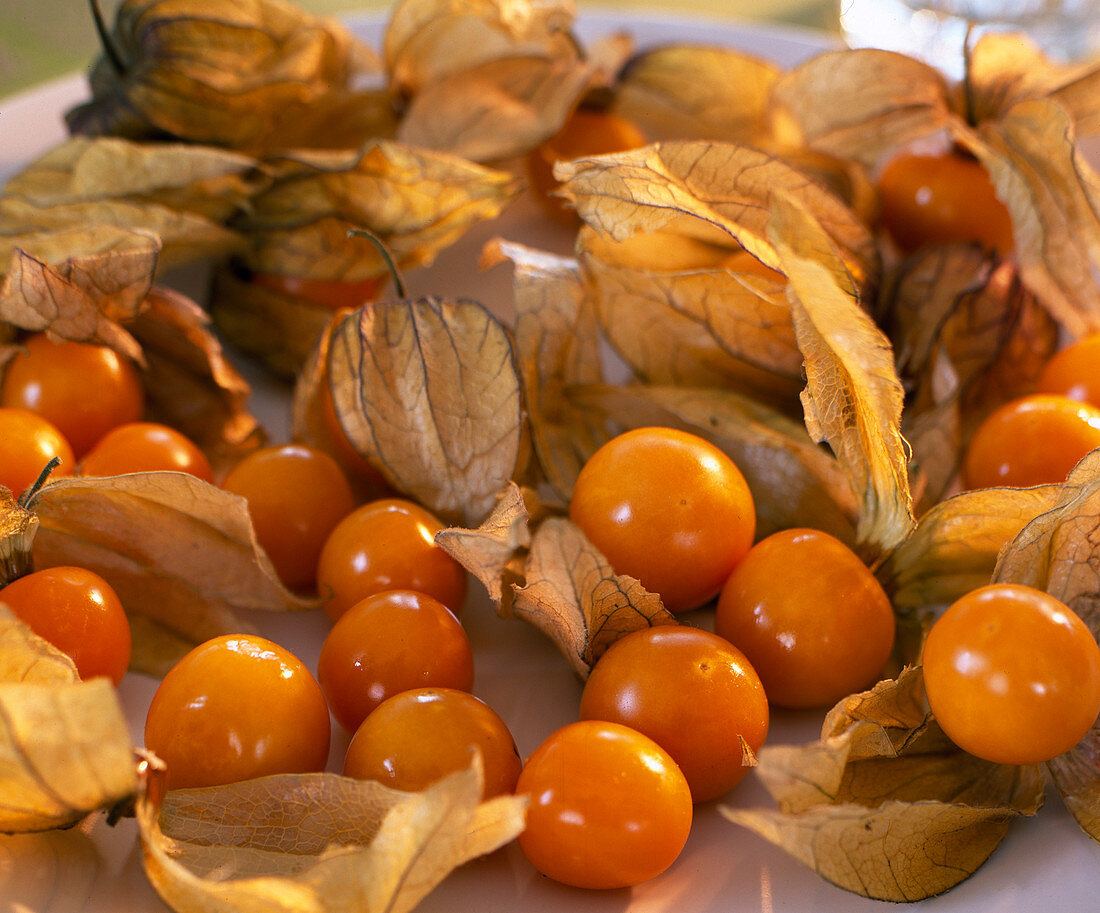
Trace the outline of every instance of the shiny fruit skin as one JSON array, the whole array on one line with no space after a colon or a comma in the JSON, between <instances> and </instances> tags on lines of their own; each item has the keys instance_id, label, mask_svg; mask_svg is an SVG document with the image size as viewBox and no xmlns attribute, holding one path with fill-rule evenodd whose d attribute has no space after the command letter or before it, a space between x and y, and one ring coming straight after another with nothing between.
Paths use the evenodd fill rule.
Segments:
<instances>
[{"instance_id":1,"label":"shiny fruit skin","mask_svg":"<svg viewBox=\"0 0 1100 913\"><path fill-rule=\"evenodd\" d=\"M306 588L315 586L322 548L337 524L355 509L355 500L350 484L337 461L321 450L303 444L286 444L262 448L245 456L223 477L222 488L245 498L257 539L272 562L281 581L290 588Z\"/></svg>"},{"instance_id":2,"label":"shiny fruit skin","mask_svg":"<svg viewBox=\"0 0 1100 913\"><path fill-rule=\"evenodd\" d=\"M105 476L148 471L171 471L187 473L209 483L213 483L213 470L207 457L189 438L169 426L148 422L133 422L115 427L98 440L81 462L80 471L82 475Z\"/></svg>"},{"instance_id":3,"label":"shiny fruit skin","mask_svg":"<svg viewBox=\"0 0 1100 913\"><path fill-rule=\"evenodd\" d=\"M273 774L322 771L327 764L331 732L328 708L318 682L296 656L276 643L256 635L236 634L217 637L195 647L170 669L155 692L146 717L145 745L167 764L168 789L220 785Z\"/></svg>"},{"instance_id":4,"label":"shiny fruit skin","mask_svg":"<svg viewBox=\"0 0 1100 913\"><path fill-rule=\"evenodd\" d=\"M1100 650L1090 630L1070 608L1042 591L1015 584L991 584L968 593L951 605L933 625L923 648L923 673L929 705L944 732L962 749L980 758L1003 764L1031 764L1046 761L1074 747L1093 726L1100 711Z\"/></svg>"},{"instance_id":5,"label":"shiny fruit skin","mask_svg":"<svg viewBox=\"0 0 1100 913\"><path fill-rule=\"evenodd\" d=\"M15 499L35 482L50 460L57 458L61 462L51 471L51 477L60 477L72 474L75 462L72 449L64 435L48 420L28 410L0 407L0 484L9 489Z\"/></svg>"},{"instance_id":6,"label":"shiny fruit skin","mask_svg":"<svg viewBox=\"0 0 1100 913\"><path fill-rule=\"evenodd\" d=\"M374 594L355 604L336 621L323 643L318 664L318 679L338 722L353 734L367 717L383 701L394 694L420 687L446 687L470 692L474 676L473 655L467 634L455 615L439 601L429 595L409 590L391 590Z\"/></svg>"},{"instance_id":7,"label":"shiny fruit skin","mask_svg":"<svg viewBox=\"0 0 1100 913\"><path fill-rule=\"evenodd\" d=\"M483 799L514 791L522 764L513 738L506 724L487 704L465 691L441 687L415 689L394 694L376 707L357 729L348 747L343 768L344 775L362 779L371 779L402 791L420 791L446 775L468 767L475 749L482 758L484 776Z\"/></svg>"},{"instance_id":8,"label":"shiny fruit skin","mask_svg":"<svg viewBox=\"0 0 1100 913\"><path fill-rule=\"evenodd\" d=\"M104 675L117 685L128 669L132 646L130 625L118 595L106 580L93 572L80 567L58 566L37 571L16 579L0 590L0 603L5 604L36 633L72 659L82 680Z\"/></svg>"},{"instance_id":9,"label":"shiny fruit skin","mask_svg":"<svg viewBox=\"0 0 1100 913\"><path fill-rule=\"evenodd\" d=\"M718 600L714 631L742 650L758 673L771 705L792 708L824 707L874 684L891 654L895 633L895 619L891 603L872 572L848 546L829 534L811 528L779 531L758 542L730 576Z\"/></svg>"},{"instance_id":10,"label":"shiny fruit skin","mask_svg":"<svg viewBox=\"0 0 1100 913\"><path fill-rule=\"evenodd\" d=\"M572 723L553 732L526 760L515 791L530 797L526 828L517 839L526 857L540 873L565 884L590 889L615 889L639 884L660 875L679 857L691 829L693 806L688 783L669 755L647 736L614 722L588 720Z\"/></svg>"},{"instance_id":11,"label":"shiny fruit skin","mask_svg":"<svg viewBox=\"0 0 1100 913\"><path fill-rule=\"evenodd\" d=\"M43 334L29 336L21 345L26 351L17 355L9 362L0 385L0 405L33 411L51 421L68 440L77 458L81 457L109 430L119 425L140 420L144 407L144 395L140 375L132 363L105 346L67 341L54 343Z\"/></svg>"},{"instance_id":12,"label":"shiny fruit skin","mask_svg":"<svg viewBox=\"0 0 1100 913\"><path fill-rule=\"evenodd\" d=\"M466 570L434 542L435 535L444 528L441 521L421 506L402 498L385 498L362 505L340 521L324 543L318 562L317 587L329 617L336 621L351 605L366 597L389 589L409 589L433 596L457 614L461 612L467 589Z\"/></svg>"},{"instance_id":13,"label":"shiny fruit skin","mask_svg":"<svg viewBox=\"0 0 1100 913\"><path fill-rule=\"evenodd\" d=\"M311 304L336 310L357 308L364 303L376 300L384 281L381 277L373 277L363 280L330 280L315 278L284 276L271 273L254 272L251 279L254 284L281 295L302 300Z\"/></svg>"},{"instance_id":14,"label":"shiny fruit skin","mask_svg":"<svg viewBox=\"0 0 1100 913\"><path fill-rule=\"evenodd\" d=\"M640 629L617 640L598 660L585 683L580 705L580 718L617 722L644 733L664 748L676 762L688 781L695 803L713 799L731 790L752 768L743 764L742 740L755 754L764 745L769 725L769 706L761 680L743 654L722 637L701 629L676 624Z\"/></svg>"},{"instance_id":15,"label":"shiny fruit skin","mask_svg":"<svg viewBox=\"0 0 1100 913\"><path fill-rule=\"evenodd\" d=\"M937 155L901 155L890 161L883 170L878 183L881 205L879 220L902 252L911 253L929 244L978 241L986 248L1007 255L1013 250L1012 218L999 199L988 173L977 160L956 151Z\"/></svg>"},{"instance_id":16,"label":"shiny fruit skin","mask_svg":"<svg viewBox=\"0 0 1100 913\"><path fill-rule=\"evenodd\" d=\"M974 489L1000 486L1023 487L1062 482L1081 458L1100 445L1100 408L1053 394L1031 394L1005 403L986 418L973 434L964 458L963 474L967 487Z\"/></svg>"},{"instance_id":17,"label":"shiny fruit skin","mask_svg":"<svg viewBox=\"0 0 1100 913\"><path fill-rule=\"evenodd\" d=\"M638 578L647 590L659 594L669 611L684 611L701 606L716 595L738 561L749 551L755 532L755 509L751 493L741 471L725 453L696 435L670 428L644 427L623 433L603 445L589 458L576 479L568 516L603 554L617 574Z\"/></svg>"},{"instance_id":18,"label":"shiny fruit skin","mask_svg":"<svg viewBox=\"0 0 1100 913\"><path fill-rule=\"evenodd\" d=\"M1036 392L1062 395L1079 402L1083 402L1100 408L1100 333L1096 333L1077 340L1059 351L1044 365L1036 384Z\"/></svg>"},{"instance_id":19,"label":"shiny fruit skin","mask_svg":"<svg viewBox=\"0 0 1100 913\"><path fill-rule=\"evenodd\" d=\"M560 185L553 175L553 167L556 161L566 161L591 155L619 152L643 146L647 141L645 134L631 120L607 111L581 107L573 112L558 133L530 152L525 159L526 172L529 184L539 205L551 219L567 226L578 227L581 221L578 214L553 193Z\"/></svg>"}]
</instances>

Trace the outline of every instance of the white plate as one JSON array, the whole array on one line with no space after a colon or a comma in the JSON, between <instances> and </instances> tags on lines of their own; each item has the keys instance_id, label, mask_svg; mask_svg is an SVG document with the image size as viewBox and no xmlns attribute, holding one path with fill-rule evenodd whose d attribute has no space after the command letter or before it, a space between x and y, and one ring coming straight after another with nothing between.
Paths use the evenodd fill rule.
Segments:
<instances>
[{"instance_id":1,"label":"white plate","mask_svg":"<svg viewBox=\"0 0 1100 913\"><path fill-rule=\"evenodd\" d=\"M839 890L757 837L726 822L713 802L697 809L692 835L683 855L665 875L631 890L584 893L537 876L514 844L453 874L417 908L423 913L495 913L589 911L596 913L767 913L774 911L853 913L883 909L883 905ZM133 821L110 828L99 815L61 835L0 837L0 913L156 913L167 910L144 878ZM948 894L916 905L921 910L961 913L1037 913L1041 911L1094 909L1100 885L1100 848L1081 833L1053 793L1038 817L1015 825L1003 845L978 873ZM581 686L565 662L541 635L521 622L497 620L484 599L473 599L463 616L477 655L475 692L506 718L525 756L554 728L574 720ZM626 27L642 45L673 40L724 43L789 66L827 46L829 40L819 33L655 15L625 17L621 14L582 14L578 26L586 39ZM530 205L522 201L494 224L479 226L428 270L408 276L412 290L473 297L506 312L511 280L507 268L480 274L473 265L483 241L495 235L539 246L568 250L569 236L553 231ZM66 77L0 103L0 179L65 137L61 113L87 95L82 77ZM327 624L321 612L301 617L262 616L253 619L267 635L292 647L313 669ZM257 385L256 410L277 437L286 433L286 391L249 369ZM145 711L157 682L139 675L128 675L120 687L136 743L140 744ZM817 735L821 715L774 713L770 742L804 741ZM751 776L727 799L737 805L769 804L762 789ZM381 27L377 16L349 19L355 30L374 43ZM337 770L348 738L335 727L331 766Z\"/></svg>"}]
</instances>

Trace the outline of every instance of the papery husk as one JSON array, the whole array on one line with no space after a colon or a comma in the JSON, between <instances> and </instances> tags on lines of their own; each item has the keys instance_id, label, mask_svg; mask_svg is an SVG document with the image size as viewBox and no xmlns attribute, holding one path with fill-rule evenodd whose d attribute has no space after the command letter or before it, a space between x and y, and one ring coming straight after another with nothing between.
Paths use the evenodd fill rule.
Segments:
<instances>
[{"instance_id":1,"label":"papery husk","mask_svg":"<svg viewBox=\"0 0 1100 913\"><path fill-rule=\"evenodd\" d=\"M521 57L491 61L423 88L407 105L396 133L398 140L413 145L454 154L479 162L505 161L523 155L557 134L598 76L593 68L573 58L551 59Z\"/></svg>"},{"instance_id":2,"label":"papery husk","mask_svg":"<svg viewBox=\"0 0 1100 913\"><path fill-rule=\"evenodd\" d=\"M1 239L0 246L9 241L12 247L0 288L0 321L27 332L49 332L53 338L105 345L126 358L141 361L141 347L123 325L137 317L151 286L161 247L160 238L144 232L101 226L91 229L75 229Z\"/></svg>"},{"instance_id":3,"label":"papery husk","mask_svg":"<svg viewBox=\"0 0 1100 913\"><path fill-rule=\"evenodd\" d=\"M595 313L582 285L575 259L556 256L497 239L490 243L482 253L481 266L489 266L506 259L514 265L515 341L516 355L524 385L524 401L534 449L543 476L564 504L568 501L579 470L595 450L609 438L606 424L590 410L572 401L570 391L576 387L598 383L605 378Z\"/></svg>"},{"instance_id":4,"label":"papery husk","mask_svg":"<svg viewBox=\"0 0 1100 913\"><path fill-rule=\"evenodd\" d=\"M278 175L269 190L254 197L252 209L233 223L248 239L249 251L215 271L209 306L219 330L238 348L259 358L276 373L289 378L297 374L333 315L333 309L250 281L254 272L280 277L346 282L378 279L381 286L389 277L390 265L370 237L349 236L349 232L366 230L384 245L395 266L404 270L430 264L439 252L455 242L476 222L497 217L516 196L520 186L512 175L473 164L455 156L379 140L354 151L298 153L271 163Z\"/></svg>"},{"instance_id":5,"label":"papery husk","mask_svg":"<svg viewBox=\"0 0 1100 913\"><path fill-rule=\"evenodd\" d=\"M768 267L784 272L767 230L772 196L782 192L796 197L821 225L859 288L875 287L881 271L879 255L869 229L851 207L801 171L774 155L746 145L712 142L672 141L619 153L587 157L555 164L555 176L562 184L559 194L574 206L585 222L602 234L620 242L642 232L663 231L726 247L738 244Z\"/></svg>"},{"instance_id":6,"label":"papery husk","mask_svg":"<svg viewBox=\"0 0 1100 913\"><path fill-rule=\"evenodd\" d=\"M326 774L278 775L225 786L169 791L161 804L157 787L147 788L137 805L146 874L161 897L178 913L233 913L244 910L290 913L346 913L353 910L384 910L400 913L411 910L457 866L510 842L523 828L527 798L508 795L481 801L482 770L479 756L466 769L444 777L421 792L403 793L374 782Z\"/></svg>"},{"instance_id":7,"label":"papery husk","mask_svg":"<svg viewBox=\"0 0 1100 913\"><path fill-rule=\"evenodd\" d=\"M662 231L639 234L619 243L606 239L583 227L578 236L577 249L586 289L593 302L602 329L613 348L639 378L648 383L723 387L752 395L779 408L794 409L802 382L802 353L798 350L784 283L722 265L733 251ZM697 258L690 256L686 248L698 250Z\"/></svg>"},{"instance_id":8,"label":"papery husk","mask_svg":"<svg viewBox=\"0 0 1100 913\"><path fill-rule=\"evenodd\" d=\"M0 833L33 832L71 826L92 812L122 804L137 791L137 779L128 726L113 685L103 676L83 684L71 660L35 634L0 602Z\"/></svg>"},{"instance_id":9,"label":"papery husk","mask_svg":"<svg viewBox=\"0 0 1100 913\"><path fill-rule=\"evenodd\" d=\"M915 613L925 608L948 605L966 593L989 583L1002 550L1034 519L1052 508L1059 497L1060 486L1044 485L1031 488L992 488L959 493L932 507L920 517L913 531L886 559L879 570L879 577L891 598L896 611L904 614Z\"/></svg>"},{"instance_id":10,"label":"papery husk","mask_svg":"<svg viewBox=\"0 0 1100 913\"><path fill-rule=\"evenodd\" d=\"M501 488L512 479L520 466L525 432L521 386L510 333L482 304L468 299L421 298L380 302L363 306L338 323L329 342L328 381L337 421L355 450L382 474L391 487L420 503L445 520L477 523L489 513Z\"/></svg>"},{"instance_id":11,"label":"papery husk","mask_svg":"<svg viewBox=\"0 0 1100 913\"><path fill-rule=\"evenodd\" d=\"M896 348L899 372L908 393L902 428L912 448L911 466L919 493L918 511L929 507L957 488L964 448L978 424L998 406L1014 398L1032 392L1042 368L1059 346L1059 327L1023 285L1014 264L989 258L976 244L927 247L902 264L894 275L889 292L880 299L879 310Z\"/></svg>"},{"instance_id":12,"label":"papery husk","mask_svg":"<svg viewBox=\"0 0 1100 913\"><path fill-rule=\"evenodd\" d=\"M1018 767L982 761L953 748L927 710L920 669L908 668L897 679L883 682L870 691L844 699L826 717L820 741L800 746L770 746L761 750L757 772L780 807L776 810L721 808L724 816L768 839L840 887L874 899L912 903L944 892L973 874L1000 843L1012 821L1036 813L1043 802L1043 781L1037 766Z\"/></svg>"},{"instance_id":13,"label":"papery husk","mask_svg":"<svg viewBox=\"0 0 1100 913\"><path fill-rule=\"evenodd\" d=\"M636 123L652 140L724 140L749 144L758 143L770 136L770 93L781 72L777 65L752 55L724 47L676 44L647 49L630 60L619 76L610 110Z\"/></svg>"},{"instance_id":14,"label":"papery husk","mask_svg":"<svg viewBox=\"0 0 1100 913\"><path fill-rule=\"evenodd\" d=\"M1095 279L1100 265L1100 177L1077 147L1073 121L1067 111L1051 99L1036 99L1018 103L994 120L980 124L976 132L957 129L957 140L983 164L1011 217L1016 258L1024 284L1074 337L1100 331L1100 286Z\"/></svg>"},{"instance_id":15,"label":"papery husk","mask_svg":"<svg viewBox=\"0 0 1100 913\"><path fill-rule=\"evenodd\" d=\"M142 312L127 327L142 347L142 376L147 418L173 426L193 441L206 453L216 470L227 467L266 442L267 433L249 408L253 389L228 358L210 325L210 318L204 309L187 296L160 285L153 287L143 303Z\"/></svg>"},{"instance_id":16,"label":"papery husk","mask_svg":"<svg viewBox=\"0 0 1100 913\"><path fill-rule=\"evenodd\" d=\"M317 599L304 599L286 589L257 541L244 499L181 472L142 472L118 476L65 478L46 483L27 504L40 521L32 551L35 568L75 565L97 572L114 588L129 615L144 616L153 622L133 631L158 637L159 628L172 636L147 646L136 641L133 667L160 676L188 647L222 634L252 630L239 614L250 610L301 611L318 607ZM155 668L135 665L156 659Z\"/></svg>"},{"instance_id":17,"label":"papery husk","mask_svg":"<svg viewBox=\"0 0 1100 913\"><path fill-rule=\"evenodd\" d=\"M871 169L892 151L934 136L953 122L952 93L943 74L919 60L894 52L869 48L825 52L793 68L777 80L771 95L773 130L779 142L793 148L804 146L843 159L855 159Z\"/></svg>"},{"instance_id":18,"label":"papery husk","mask_svg":"<svg viewBox=\"0 0 1100 913\"><path fill-rule=\"evenodd\" d=\"M377 90L354 90L355 80L378 70L378 60L338 22L314 16L280 0L127 0L119 6L108 40L110 52L99 57L90 76L92 99L68 112L66 119L71 133L145 138L170 138L260 153L315 144L332 145L325 126L358 109L379 114L384 130L387 117L375 98ZM346 123L341 128L350 146L377 132L369 117L349 137Z\"/></svg>"},{"instance_id":19,"label":"papery husk","mask_svg":"<svg viewBox=\"0 0 1100 913\"><path fill-rule=\"evenodd\" d=\"M117 138L76 138L70 139L39 157L6 184L0 196L0 240L57 233L114 230L146 233L160 238L159 267L181 266L208 257L220 257L241 248L241 238L223 223L246 204L251 196L270 181L254 158L217 149L179 144L141 144ZM79 241L77 235L68 236L77 243L72 253L95 248L95 233L86 241Z\"/></svg>"},{"instance_id":20,"label":"papery husk","mask_svg":"<svg viewBox=\"0 0 1100 913\"><path fill-rule=\"evenodd\" d=\"M488 517L475 529L449 527L436 534L435 543L457 561L482 584L501 617L510 617L514 596L514 587L523 585L526 556L531 543L532 529L538 523L540 504L534 491L521 488L512 481L498 495L497 502Z\"/></svg>"},{"instance_id":21,"label":"papery husk","mask_svg":"<svg viewBox=\"0 0 1100 913\"><path fill-rule=\"evenodd\" d=\"M580 677L585 679L605 650L622 636L646 627L678 623L658 595L645 590L637 579L615 573L606 559L573 523L563 518L551 517L542 522L532 536L529 553L523 567L523 584L513 584L514 597L507 615L521 618L544 632L556 645Z\"/></svg>"},{"instance_id":22,"label":"papery husk","mask_svg":"<svg viewBox=\"0 0 1100 913\"><path fill-rule=\"evenodd\" d=\"M448 76L470 70L490 61L520 57L551 59L578 56L578 46L572 32L576 11L573 0L541 0L531 3L516 3L509 0L399 0L392 9L384 38L384 59L391 86L397 94L409 96Z\"/></svg>"},{"instance_id":23,"label":"papery husk","mask_svg":"<svg viewBox=\"0 0 1100 913\"><path fill-rule=\"evenodd\" d=\"M1086 60L1071 64L1061 64L1051 61L1025 33L989 31L982 33L969 50L966 77L966 102L971 122L978 123L996 118L1018 102L1035 98L1051 98L1066 110L1081 136L1100 133L1100 62Z\"/></svg>"},{"instance_id":24,"label":"papery husk","mask_svg":"<svg viewBox=\"0 0 1100 913\"><path fill-rule=\"evenodd\" d=\"M805 358L806 386L801 395L809 437L829 443L860 502L856 548L873 564L905 539L913 525L912 500L908 476L908 451L900 428L904 391L897 375L892 344L861 306L858 287L822 226L801 203L784 194L773 200L773 215L768 230L788 279L788 290L799 347Z\"/></svg>"}]
</instances>

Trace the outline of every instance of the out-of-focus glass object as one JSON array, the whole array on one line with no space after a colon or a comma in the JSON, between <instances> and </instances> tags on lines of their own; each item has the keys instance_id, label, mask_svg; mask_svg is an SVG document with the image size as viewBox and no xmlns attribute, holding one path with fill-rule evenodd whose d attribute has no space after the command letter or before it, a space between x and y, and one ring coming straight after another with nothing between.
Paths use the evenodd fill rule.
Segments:
<instances>
[{"instance_id":1,"label":"out-of-focus glass object","mask_svg":"<svg viewBox=\"0 0 1100 913\"><path fill-rule=\"evenodd\" d=\"M876 47L897 51L926 60L952 77L960 77L963 69L963 49L968 31L974 39L984 30L1023 31L1055 61L1070 62L1100 54L1100 0L839 0L840 25L846 40L851 47Z\"/></svg>"}]
</instances>

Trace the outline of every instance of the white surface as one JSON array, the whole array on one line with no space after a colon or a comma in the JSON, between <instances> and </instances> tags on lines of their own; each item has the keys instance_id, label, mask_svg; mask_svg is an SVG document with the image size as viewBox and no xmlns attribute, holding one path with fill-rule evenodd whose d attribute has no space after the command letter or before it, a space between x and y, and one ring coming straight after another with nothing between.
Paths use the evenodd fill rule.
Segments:
<instances>
[{"instance_id":1,"label":"white surface","mask_svg":"<svg viewBox=\"0 0 1100 913\"><path fill-rule=\"evenodd\" d=\"M496 913L588 911L595 913L860 913L890 908L837 889L761 839L724 821L713 803L697 808L693 832L682 858L664 875L632 890L588 892L563 887L535 874L515 845L458 870L417 909L422 913ZM127 820L112 830L99 815L63 835L0 837L0 913L150 913L167 910L144 879L134 823ZM1053 793L1038 817L1014 826L1005 842L976 875L948 894L913 906L923 913L1025 913L1095 909L1100 883L1100 846L1083 836ZM473 598L464 615L476 655L475 691L507 720L525 756L552 730L575 719L581 686L565 662L539 633L520 622L497 620L484 599ZM498 234L513 240L566 250L568 238L548 227L523 200L495 224L479 227L428 270L407 277L416 290L474 297L506 311L511 279L507 268L479 274L472 264L484 240ZM580 21L586 37L624 26L643 44L676 39L727 43L789 65L820 48L823 39L815 34L652 16L621 18L589 15ZM60 113L86 95L82 79L74 76L0 103L0 178L64 137ZM322 613L296 617L264 616L252 619L267 635L292 647L312 669L328 623ZM137 744L141 742L144 713L157 682L142 676L128 675L120 688ZM803 741L818 734L819 714L774 714L770 742ZM286 425L285 398L277 386L260 382L256 409L278 435ZM745 806L768 804L766 795L751 775L727 800ZM337 770L348 738L335 727L331 766ZM377 34L377 20L353 20L366 36Z\"/></svg>"}]
</instances>

